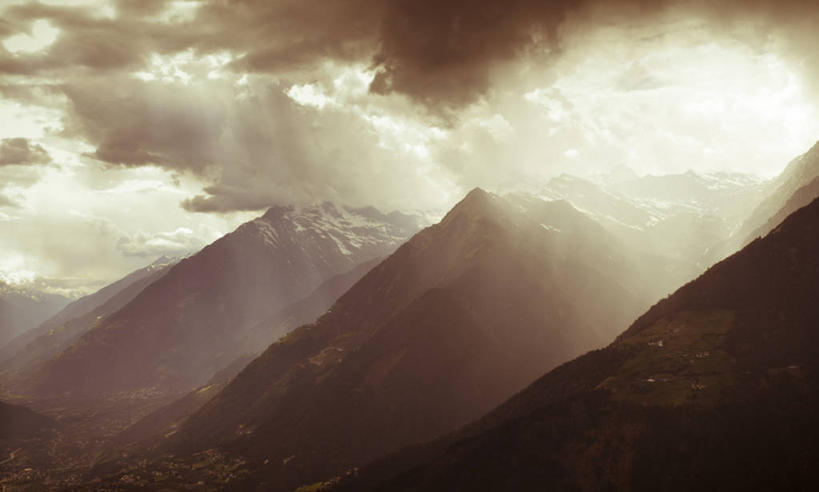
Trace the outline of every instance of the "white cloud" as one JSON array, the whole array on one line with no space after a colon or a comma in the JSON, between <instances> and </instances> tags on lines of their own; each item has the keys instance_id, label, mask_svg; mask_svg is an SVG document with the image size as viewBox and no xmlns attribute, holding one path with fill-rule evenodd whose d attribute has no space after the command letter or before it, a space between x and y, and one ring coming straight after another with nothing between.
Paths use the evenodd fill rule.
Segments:
<instances>
[{"instance_id":1,"label":"white cloud","mask_svg":"<svg viewBox=\"0 0 819 492\"><path fill-rule=\"evenodd\" d=\"M194 253L203 247L203 239L216 240L220 235L217 231L200 228L199 232L184 226L171 231L153 233L139 232L129 235L120 236L116 244L117 249L127 257L154 258L162 255L173 256L183 256Z\"/></svg>"},{"instance_id":2,"label":"white cloud","mask_svg":"<svg viewBox=\"0 0 819 492\"><path fill-rule=\"evenodd\" d=\"M30 33L24 33L13 35L2 41L3 46L11 53L16 53L20 52L27 53L31 53L44 50L55 42L60 32L58 28L53 27L47 20L41 19L33 22Z\"/></svg>"},{"instance_id":3,"label":"white cloud","mask_svg":"<svg viewBox=\"0 0 819 492\"><path fill-rule=\"evenodd\" d=\"M83 292L116 279L162 254L178 255L197 250L255 215L251 213L215 215L189 213L179 207L180 198L199 192L202 185L198 181L154 167L109 169L86 160L82 167L48 167L39 180L19 195L20 207L4 211L5 220L0 220L0 270L7 277L26 272L26 278L71 279L72 289Z\"/></svg>"},{"instance_id":4,"label":"white cloud","mask_svg":"<svg viewBox=\"0 0 819 492\"><path fill-rule=\"evenodd\" d=\"M286 94L297 103L306 106L312 106L322 110L325 105L333 104L337 106L338 102L333 98L326 95L322 89L315 84L304 84L300 85L292 85Z\"/></svg>"}]
</instances>

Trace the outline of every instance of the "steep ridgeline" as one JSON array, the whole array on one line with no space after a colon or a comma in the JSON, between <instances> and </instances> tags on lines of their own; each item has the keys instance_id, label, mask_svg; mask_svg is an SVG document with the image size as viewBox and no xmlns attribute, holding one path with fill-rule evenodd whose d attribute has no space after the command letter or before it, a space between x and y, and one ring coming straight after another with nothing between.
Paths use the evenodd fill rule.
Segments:
<instances>
[{"instance_id":1,"label":"steep ridgeline","mask_svg":"<svg viewBox=\"0 0 819 492\"><path fill-rule=\"evenodd\" d=\"M252 360L261 352L257 351L241 357L214 375L207 383L149 414L127 428L114 439L109 448L117 452L130 448L137 449L143 446L151 447L159 436L172 434L185 419L205 404L223 388ZM360 265L347 272L335 276L324 282L307 297L288 306L262 321L256 329L272 329L275 339L297 327L315 320L329 308L345 292L383 259L377 258Z\"/></svg>"},{"instance_id":2,"label":"steep ridgeline","mask_svg":"<svg viewBox=\"0 0 819 492\"><path fill-rule=\"evenodd\" d=\"M257 352L274 340L273 329L259 323L294 302L303 298L324 281L371 259L389 254L414 231L412 219L399 214L384 215L373 209L343 209L324 202L318 206L296 209L292 207L274 207L261 217L245 224L197 253L173 266L168 273L140 292L132 301L87 332L72 346L45 364L20 387L36 396L56 395L165 394L189 391L203 384L216 372L244 354Z\"/></svg>"},{"instance_id":3,"label":"steep ridgeline","mask_svg":"<svg viewBox=\"0 0 819 492\"><path fill-rule=\"evenodd\" d=\"M772 186L773 192L759 203L735 235L736 246L740 248L751 242L756 238L764 236L775 227L790 214L813 201L819 194L819 141L809 151L790 162L783 172L777 177Z\"/></svg>"},{"instance_id":4,"label":"steep ridgeline","mask_svg":"<svg viewBox=\"0 0 819 492\"><path fill-rule=\"evenodd\" d=\"M638 318L613 344L558 367L477 422L448 437L398 453L364 469L357 478L343 480L336 490L378 491L617 490L817 490L819 477L812 465L819 453L819 306L819 202L798 210L768 235L716 265Z\"/></svg>"},{"instance_id":5,"label":"steep ridgeline","mask_svg":"<svg viewBox=\"0 0 819 492\"><path fill-rule=\"evenodd\" d=\"M314 321L331 307L337 299L384 259L383 257L377 257L359 264L349 270L332 277L322 283L306 297L288 305L262 320L254 329L260 331L264 330L272 333L274 340L300 326ZM268 346L264 345L253 352L254 357Z\"/></svg>"},{"instance_id":6,"label":"steep ridgeline","mask_svg":"<svg viewBox=\"0 0 819 492\"><path fill-rule=\"evenodd\" d=\"M746 240L747 243L758 237L763 237L791 214L797 210L809 204L819 196L819 174L813 180L796 190L779 210L776 214L769 218L765 224L755 230ZM819 165L816 170L819 172Z\"/></svg>"},{"instance_id":7,"label":"steep ridgeline","mask_svg":"<svg viewBox=\"0 0 819 492\"><path fill-rule=\"evenodd\" d=\"M8 343L17 336L35 327L61 309L70 302L68 298L59 295L47 293L24 287L19 287L7 284L0 280L0 347Z\"/></svg>"},{"instance_id":8,"label":"steep ridgeline","mask_svg":"<svg viewBox=\"0 0 819 492\"><path fill-rule=\"evenodd\" d=\"M250 483L259 480L263 490L288 490L359 465L394 449L448 432L486 412L556 364L611 340L617 328L650 304L658 295L645 279L649 267L657 280L664 270L644 263L624 249L601 227L563 201L549 202L521 195L500 198L476 188L454 207L441 222L420 232L350 288L319 321L299 328L270 347L159 447L180 458L215 446L249 461Z\"/></svg>"},{"instance_id":9,"label":"steep ridgeline","mask_svg":"<svg viewBox=\"0 0 819 492\"><path fill-rule=\"evenodd\" d=\"M129 302L143 289L165 274L179 258L168 258L163 256L146 267L137 270L92 294L81 298L68 305L55 315L38 326L21 334L0 349L0 372L17 372L26 370L53 357L76 341L82 334L104 318L122 307ZM7 373L3 379L9 378Z\"/></svg>"}]
</instances>

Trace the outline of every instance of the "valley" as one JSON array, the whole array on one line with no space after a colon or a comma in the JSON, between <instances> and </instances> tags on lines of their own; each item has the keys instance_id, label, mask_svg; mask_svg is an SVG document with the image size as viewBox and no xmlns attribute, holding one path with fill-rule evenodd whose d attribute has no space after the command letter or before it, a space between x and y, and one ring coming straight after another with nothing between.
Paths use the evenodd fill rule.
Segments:
<instances>
[{"instance_id":1,"label":"valley","mask_svg":"<svg viewBox=\"0 0 819 492\"><path fill-rule=\"evenodd\" d=\"M398 465L378 460L397 452L395 464L435 455L412 449L446 449L457 437L434 440L460 428L468 434L492 427L499 417L515 410L535 386L524 389L541 374L549 381L570 370L565 361L605 360L592 378L573 382L563 390L546 392L548 405L563 405L560 395L580 384L586 408L604 393L613 408L656 408L672 417L683 406L701 412L719 405L744 381L735 369L734 334L746 320L736 309L718 305L668 311L679 293L648 310L668 313L649 323L638 314L704 269L708 251L734 241L726 231L693 248L669 250L666 243L634 239L651 237L660 223L691 212L690 203L664 209L586 181L563 176L549 185L548 196L522 193L501 196L474 189L439 222L411 236L404 245L393 235L354 236L346 246L333 236L315 250L307 244L281 249L283 236L320 238L341 232L334 206L325 204L299 214L276 208L187 260L163 260L95 294L5 348L2 400L22 405L42 415L30 433L2 439L2 486L125 490L145 488L217 489L320 490L374 485ZM273 342L265 351L245 342L204 375L183 385L125 373L95 389L77 391L46 374L73 369L63 362L118 333L145 313L178 319L205 320L189 307L212 309L187 293L160 310L144 308L153 296L189 292L193 279L229 278L224 265L243 273L239 283L219 285L269 295L259 262L281 265L281 255L292 254L325 269L329 247L349 264L355 247L368 244L363 262L346 272L331 269L290 301L259 303L252 318L243 299L242 327ZM769 370L769 377L806 377L804 364L792 362ZM717 206L686 218L707 222L722 214ZM767 185L748 180L747 199L753 202ZM815 170L798 172L810 179L819 172L816 158L797 161ZM633 440L645 434L635 431L601 438ZM697 287L701 279L682 287L681 292L714 291ZM638 323L602 351L629 322L637 317ZM704 181L690 173L673 179L694 178L693 187ZM210 306L226 309L229 296ZM78 333L56 338L55 333L68 329ZM271 247L271 257L252 250ZM219 278L205 272L218 266ZM368 217L358 227L374 227ZM127 358L132 368L145 366Z\"/></svg>"}]
</instances>

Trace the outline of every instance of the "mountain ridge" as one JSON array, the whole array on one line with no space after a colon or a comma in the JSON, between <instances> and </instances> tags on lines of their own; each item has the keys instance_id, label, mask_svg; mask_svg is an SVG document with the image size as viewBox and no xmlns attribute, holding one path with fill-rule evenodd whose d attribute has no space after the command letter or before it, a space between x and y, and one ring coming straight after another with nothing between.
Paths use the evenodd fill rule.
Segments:
<instances>
[{"instance_id":1,"label":"mountain ridge","mask_svg":"<svg viewBox=\"0 0 819 492\"><path fill-rule=\"evenodd\" d=\"M306 295L324 280L368 260L391 252L409 231L333 207L328 213L317 206L299 210L273 207L264 215L240 226L194 255L179 262L125 305L102 321L101 325L85 333L76 343L46 364L26 383L34 395L64 394L108 394L146 390L150 393L185 392L202 384L215 372L238 356L271 342L273 335L266 330L251 331L260 320Z\"/></svg>"},{"instance_id":2,"label":"mountain ridge","mask_svg":"<svg viewBox=\"0 0 819 492\"><path fill-rule=\"evenodd\" d=\"M500 197L476 188L465 196L439 223L422 230L364 276L315 322L298 328L269 347L165 441L158 442L154 457L161 463L166 452L181 457L214 446L249 459L267 489L284 490L412 442L446 432L486 411L548 368L614 337L608 327L631 318L652 296L636 287L642 264L619 247L604 229L565 202L547 202L524 196ZM595 308L581 307L583 299L597 299Z\"/></svg>"},{"instance_id":3,"label":"mountain ridge","mask_svg":"<svg viewBox=\"0 0 819 492\"><path fill-rule=\"evenodd\" d=\"M66 306L71 300L60 295L42 292L25 287L21 287L6 283L0 279L0 348L16 337L35 327L52 315Z\"/></svg>"},{"instance_id":4,"label":"mountain ridge","mask_svg":"<svg viewBox=\"0 0 819 492\"><path fill-rule=\"evenodd\" d=\"M787 210L788 202L795 193L819 176L819 140L809 150L791 161L773 183L773 191L757 205L741 226L736 235L736 240L740 242L739 247L745 246L757 237L766 235L778 222L771 223L771 218L783 219L796 209ZM803 201L802 205L808 205Z\"/></svg>"},{"instance_id":5,"label":"mountain ridge","mask_svg":"<svg viewBox=\"0 0 819 492\"><path fill-rule=\"evenodd\" d=\"M608 347L588 353L553 370L479 420L442 439L396 453L364 469L359 478L342 479L336 490L525 490L537 486L591 490L606 488L688 490L703 482L733 489L783 483L800 490L818 479L801 464L818 450L815 439L819 434L812 411L819 399L819 353L816 348L819 309L814 300L819 284L819 198L788 217L781 225L651 307ZM719 459L725 453L730 453L739 467Z\"/></svg>"},{"instance_id":6,"label":"mountain ridge","mask_svg":"<svg viewBox=\"0 0 819 492\"><path fill-rule=\"evenodd\" d=\"M114 312L131 300L145 287L165 273L178 259L163 256L147 266L137 270L91 294L69 304L62 310L38 326L18 336L0 349L0 370L6 371L13 370L18 371L38 360L42 361L57 354L72 343L78 337L102 318Z\"/></svg>"}]
</instances>

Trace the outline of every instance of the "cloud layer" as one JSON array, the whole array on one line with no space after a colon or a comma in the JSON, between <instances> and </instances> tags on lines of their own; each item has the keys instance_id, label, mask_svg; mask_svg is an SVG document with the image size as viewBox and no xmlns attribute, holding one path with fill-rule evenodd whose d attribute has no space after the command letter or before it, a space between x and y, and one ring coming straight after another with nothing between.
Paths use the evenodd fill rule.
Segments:
<instances>
[{"instance_id":1,"label":"cloud layer","mask_svg":"<svg viewBox=\"0 0 819 492\"><path fill-rule=\"evenodd\" d=\"M448 0L77 0L73 2L10 0L0 10L0 193L0 225L26 239L0 243L0 253L20 254L50 227L64 227L67 235L89 234L70 217L98 217L110 223L117 233L96 233L96 246L77 240L85 248L107 248L101 277L151 256L196 247L203 239L190 239L206 229L208 237L225 232L242 218L271 205L329 200L352 206L374 205L384 209L445 209L473 185L495 189L532 186L558 173L595 174L627 165L639 173L730 170L772 175L816 140L819 129L819 11L807 1L601 0ZM56 262L28 258L25 268L48 270L50 275L75 275L66 263L80 260L67 253ZM27 248L39 255L60 255L50 248Z\"/></svg>"},{"instance_id":2,"label":"cloud layer","mask_svg":"<svg viewBox=\"0 0 819 492\"><path fill-rule=\"evenodd\" d=\"M51 161L50 155L40 144L32 143L27 139L23 138L9 138L0 140L0 166L13 165L29 165L44 164Z\"/></svg>"}]
</instances>

